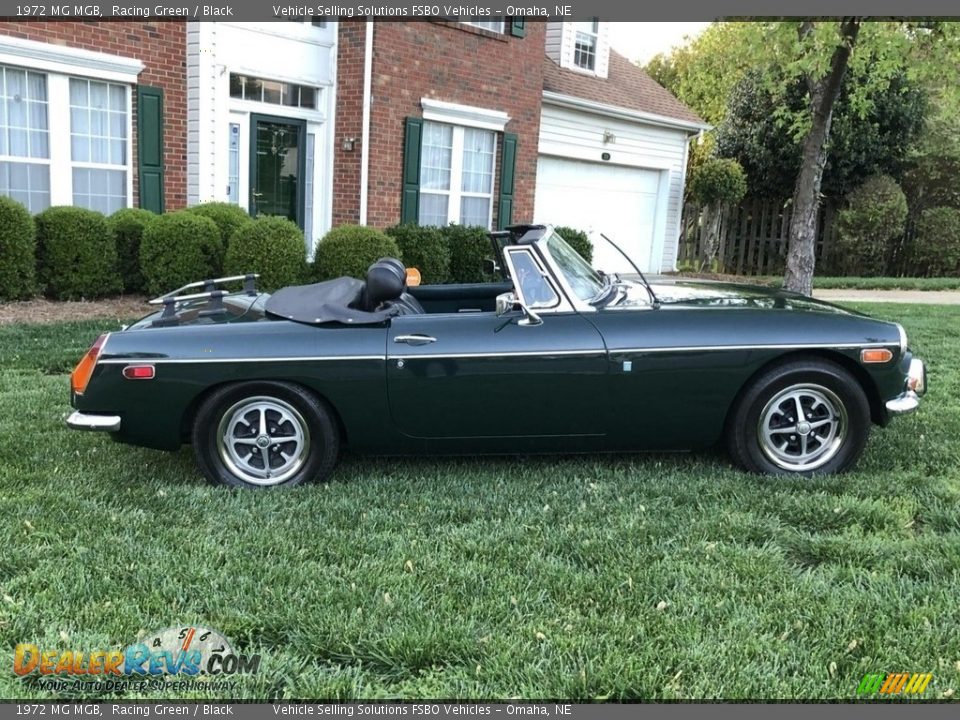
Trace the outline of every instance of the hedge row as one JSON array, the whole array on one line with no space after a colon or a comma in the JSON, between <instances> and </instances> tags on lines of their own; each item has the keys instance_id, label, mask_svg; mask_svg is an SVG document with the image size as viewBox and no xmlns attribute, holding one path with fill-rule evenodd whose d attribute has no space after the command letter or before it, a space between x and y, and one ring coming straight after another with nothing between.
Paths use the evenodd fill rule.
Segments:
<instances>
[{"instance_id":1,"label":"hedge row","mask_svg":"<svg viewBox=\"0 0 960 720\"><path fill-rule=\"evenodd\" d=\"M0 196L0 299L28 298L39 292L58 299L96 298L123 292L159 295L196 280L227 274L260 273L259 287L269 292L283 286L347 275L362 278L370 264L384 256L398 257L409 267L419 268L423 284L487 282L496 279L485 272L485 261L493 255L486 229L452 224L441 228L399 225L383 230L347 224L330 230L317 245L314 263L307 265L303 232L294 223L281 217L250 218L240 207L224 203L210 203L159 216L138 208L121 209L109 217L78 207L52 207L32 217L20 203ZM592 249L585 234L569 228L557 229L588 260Z\"/></svg>"}]
</instances>

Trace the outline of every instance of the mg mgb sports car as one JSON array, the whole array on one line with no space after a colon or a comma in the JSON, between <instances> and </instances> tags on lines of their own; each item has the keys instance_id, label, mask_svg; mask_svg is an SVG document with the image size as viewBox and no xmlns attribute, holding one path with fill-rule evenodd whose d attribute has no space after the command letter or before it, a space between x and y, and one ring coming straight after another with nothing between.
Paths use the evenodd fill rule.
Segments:
<instances>
[{"instance_id":1,"label":"mg mgb sports car","mask_svg":"<svg viewBox=\"0 0 960 720\"><path fill-rule=\"evenodd\" d=\"M872 425L886 425L892 416L915 410L926 387L925 365L911 354L903 327L792 293L772 289L701 281L628 279L595 271L549 226L522 225L491 234L490 283L409 286L402 262L387 258L374 263L363 280L345 277L265 294L255 291L255 275L198 282L154 300L157 311L125 329L100 336L73 372L71 428L108 432L119 442L172 451L190 442L203 475L216 483L244 487L291 486L330 475L342 450L381 455L633 451L690 451L724 443L737 466L762 474L836 473L852 466L864 448ZM228 292L230 282L243 282L244 288Z\"/></svg>"}]
</instances>

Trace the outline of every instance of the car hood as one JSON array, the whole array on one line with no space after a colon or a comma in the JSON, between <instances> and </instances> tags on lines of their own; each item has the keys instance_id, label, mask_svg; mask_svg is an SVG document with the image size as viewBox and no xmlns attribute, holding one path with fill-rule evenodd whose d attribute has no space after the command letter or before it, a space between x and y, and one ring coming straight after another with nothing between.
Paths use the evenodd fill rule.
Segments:
<instances>
[{"instance_id":1,"label":"car hood","mask_svg":"<svg viewBox=\"0 0 960 720\"><path fill-rule=\"evenodd\" d=\"M861 314L830 303L778 288L764 286L705 280L685 279L655 276L649 278L654 292L663 307L713 308L785 310L796 310L840 314ZM607 307L624 309L649 307L649 296L638 278L625 278L631 284L624 297Z\"/></svg>"}]
</instances>

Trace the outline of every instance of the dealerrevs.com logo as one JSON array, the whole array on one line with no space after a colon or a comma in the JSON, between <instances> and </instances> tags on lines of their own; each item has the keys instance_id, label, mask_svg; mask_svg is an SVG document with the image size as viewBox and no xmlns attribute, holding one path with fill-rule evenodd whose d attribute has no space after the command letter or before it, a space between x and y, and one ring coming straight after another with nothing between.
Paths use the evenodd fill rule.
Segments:
<instances>
[{"instance_id":1,"label":"dealerrevs.com logo","mask_svg":"<svg viewBox=\"0 0 960 720\"><path fill-rule=\"evenodd\" d=\"M46 649L30 643L21 643L15 646L13 668L15 675L24 676L36 673L42 676L101 678L160 678L170 676L193 678L204 676L231 676L257 673L261 658L260 654L248 655L235 652L226 638L217 631L199 626L169 628L152 634L122 650L62 650Z\"/></svg>"}]
</instances>

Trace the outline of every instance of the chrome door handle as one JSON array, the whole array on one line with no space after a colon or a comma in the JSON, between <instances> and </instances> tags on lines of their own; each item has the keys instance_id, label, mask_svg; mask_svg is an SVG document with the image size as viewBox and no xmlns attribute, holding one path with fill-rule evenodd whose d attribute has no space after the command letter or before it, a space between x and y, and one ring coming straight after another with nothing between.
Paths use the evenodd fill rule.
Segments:
<instances>
[{"instance_id":1,"label":"chrome door handle","mask_svg":"<svg viewBox=\"0 0 960 720\"><path fill-rule=\"evenodd\" d=\"M394 338L394 343L404 343L413 346L420 346L436 342L436 338L427 335L419 334L413 334L411 335L399 335Z\"/></svg>"}]
</instances>

